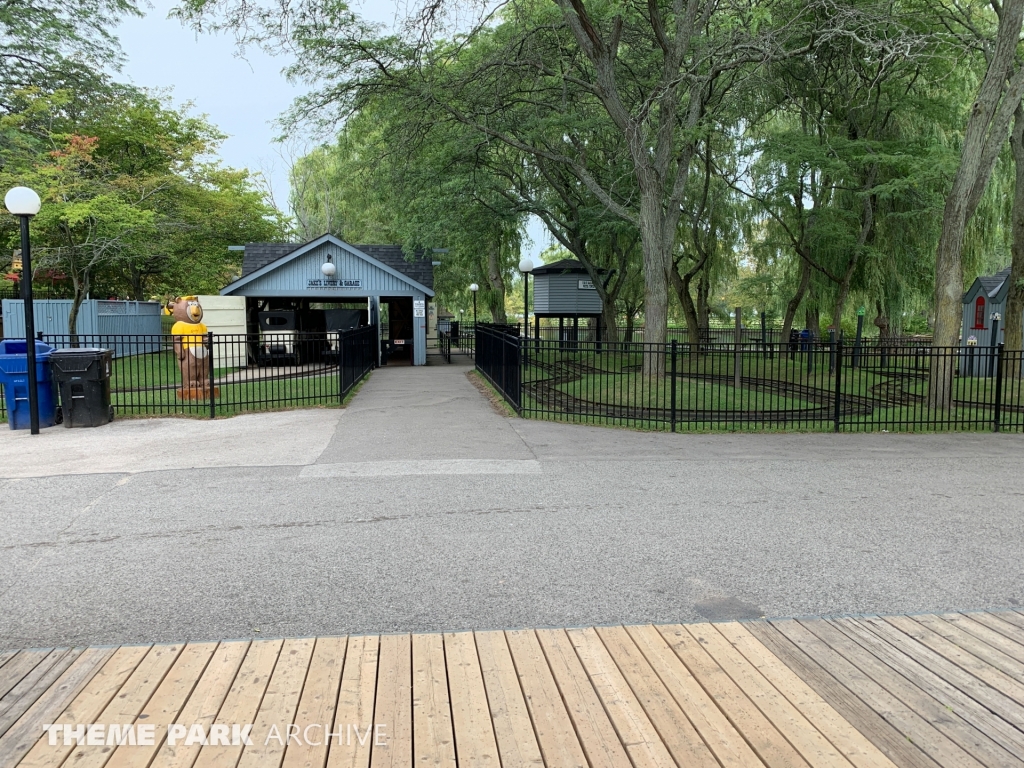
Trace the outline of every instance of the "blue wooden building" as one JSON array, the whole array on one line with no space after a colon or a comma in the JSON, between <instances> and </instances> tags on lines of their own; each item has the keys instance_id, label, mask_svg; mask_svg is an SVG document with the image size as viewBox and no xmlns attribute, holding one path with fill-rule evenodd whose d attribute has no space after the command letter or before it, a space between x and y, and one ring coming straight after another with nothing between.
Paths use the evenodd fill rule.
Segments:
<instances>
[{"instance_id":1,"label":"blue wooden building","mask_svg":"<svg viewBox=\"0 0 1024 768\"><path fill-rule=\"evenodd\" d=\"M328 331L343 329L331 327L332 322L378 326L381 337L381 347L392 362L405 361L415 365L425 365L427 303L433 299L433 263L428 255L419 254L413 259L407 259L400 245L352 245L328 234L303 244L257 243L244 245L242 276L221 290L223 296L245 296L248 330L253 333L268 330L271 319L293 324L293 330Z\"/></svg>"}]
</instances>

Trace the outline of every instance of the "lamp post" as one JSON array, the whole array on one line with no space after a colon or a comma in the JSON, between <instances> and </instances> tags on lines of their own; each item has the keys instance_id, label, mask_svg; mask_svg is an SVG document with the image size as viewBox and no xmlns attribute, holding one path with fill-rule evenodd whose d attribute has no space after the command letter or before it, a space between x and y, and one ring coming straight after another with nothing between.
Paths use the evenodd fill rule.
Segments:
<instances>
[{"instance_id":1,"label":"lamp post","mask_svg":"<svg viewBox=\"0 0 1024 768\"><path fill-rule=\"evenodd\" d=\"M21 287L24 309L27 362L28 393L30 420L30 431L32 435L39 435L39 408L37 386L35 345L34 310L32 292L32 271L30 247L29 220L40 211L41 203L38 194L28 187L15 187L8 191L5 197L5 206L10 213L19 217L22 257L22 276Z\"/></svg>"},{"instance_id":2,"label":"lamp post","mask_svg":"<svg viewBox=\"0 0 1024 768\"><path fill-rule=\"evenodd\" d=\"M472 293L473 299L473 310L474 328L477 323L477 293L479 289L479 284L473 283L468 287Z\"/></svg>"},{"instance_id":3,"label":"lamp post","mask_svg":"<svg viewBox=\"0 0 1024 768\"><path fill-rule=\"evenodd\" d=\"M534 267L533 263L529 257L523 257L519 264L519 269L523 275L524 285L524 338L528 338L529 334L529 282L528 278Z\"/></svg>"},{"instance_id":4,"label":"lamp post","mask_svg":"<svg viewBox=\"0 0 1024 768\"><path fill-rule=\"evenodd\" d=\"M990 344L991 350L989 355L988 368L988 377L992 377L995 365L995 360L998 350L999 336L998 338L1001 316L999 312L994 312L990 315L991 325L991 340Z\"/></svg>"}]
</instances>

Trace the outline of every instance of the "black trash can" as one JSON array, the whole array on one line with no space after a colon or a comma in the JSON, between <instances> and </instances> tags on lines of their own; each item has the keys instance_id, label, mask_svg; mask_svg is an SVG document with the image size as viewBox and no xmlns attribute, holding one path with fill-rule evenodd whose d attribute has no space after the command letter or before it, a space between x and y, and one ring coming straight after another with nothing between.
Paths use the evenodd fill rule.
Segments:
<instances>
[{"instance_id":1,"label":"black trash can","mask_svg":"<svg viewBox=\"0 0 1024 768\"><path fill-rule=\"evenodd\" d=\"M53 350L50 358L53 375L59 390L64 427L94 427L106 424L113 420L114 411L111 405L111 376L113 350L90 348Z\"/></svg>"}]
</instances>

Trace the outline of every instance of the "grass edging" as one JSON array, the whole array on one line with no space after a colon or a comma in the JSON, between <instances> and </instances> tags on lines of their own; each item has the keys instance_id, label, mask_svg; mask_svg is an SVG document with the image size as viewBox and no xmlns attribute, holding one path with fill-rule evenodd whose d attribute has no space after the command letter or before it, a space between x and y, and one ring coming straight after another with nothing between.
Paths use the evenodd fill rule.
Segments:
<instances>
[{"instance_id":1,"label":"grass edging","mask_svg":"<svg viewBox=\"0 0 1024 768\"><path fill-rule=\"evenodd\" d=\"M350 402L360 390L366 382L372 376L375 369L371 369L368 373L361 378L352 388L343 400L340 407L344 408L348 406Z\"/></svg>"},{"instance_id":2,"label":"grass edging","mask_svg":"<svg viewBox=\"0 0 1024 768\"><path fill-rule=\"evenodd\" d=\"M519 418L519 414L508 403L505 399L481 373L475 367L466 373L472 384L490 401L493 408L502 415L512 418Z\"/></svg>"}]
</instances>

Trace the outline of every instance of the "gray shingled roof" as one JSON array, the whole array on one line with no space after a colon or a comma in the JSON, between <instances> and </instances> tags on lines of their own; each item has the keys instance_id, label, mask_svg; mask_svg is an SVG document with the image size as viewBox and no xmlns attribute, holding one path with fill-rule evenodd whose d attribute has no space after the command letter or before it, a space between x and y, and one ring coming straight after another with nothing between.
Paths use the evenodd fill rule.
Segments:
<instances>
[{"instance_id":1,"label":"gray shingled roof","mask_svg":"<svg viewBox=\"0 0 1024 768\"><path fill-rule=\"evenodd\" d=\"M1011 268L1007 267L993 276L981 276L978 278L987 297L991 297L1000 290L1003 284L1010 274Z\"/></svg>"},{"instance_id":2,"label":"gray shingled roof","mask_svg":"<svg viewBox=\"0 0 1024 768\"><path fill-rule=\"evenodd\" d=\"M426 254L418 253L414 261L407 261L401 245L353 245L354 248L414 280L429 289L433 291L433 267L431 258ZM245 245L242 273L241 277L245 277L254 272L289 254L304 244L286 243L251 243Z\"/></svg>"},{"instance_id":3,"label":"gray shingled roof","mask_svg":"<svg viewBox=\"0 0 1024 768\"><path fill-rule=\"evenodd\" d=\"M413 261L408 261L401 245L353 245L353 247L414 280L432 291L434 287L434 270L431 256L422 252L415 253Z\"/></svg>"},{"instance_id":4,"label":"gray shingled roof","mask_svg":"<svg viewBox=\"0 0 1024 768\"><path fill-rule=\"evenodd\" d=\"M301 244L289 243L250 243L245 245L242 269L242 278L277 260L298 248Z\"/></svg>"},{"instance_id":5,"label":"gray shingled roof","mask_svg":"<svg viewBox=\"0 0 1024 768\"><path fill-rule=\"evenodd\" d=\"M543 264L533 269L532 274L536 275L557 274L571 274L576 273L583 274L587 274L586 268L576 259L567 258L547 264ZM608 271L600 268L598 273L605 273Z\"/></svg>"}]
</instances>

